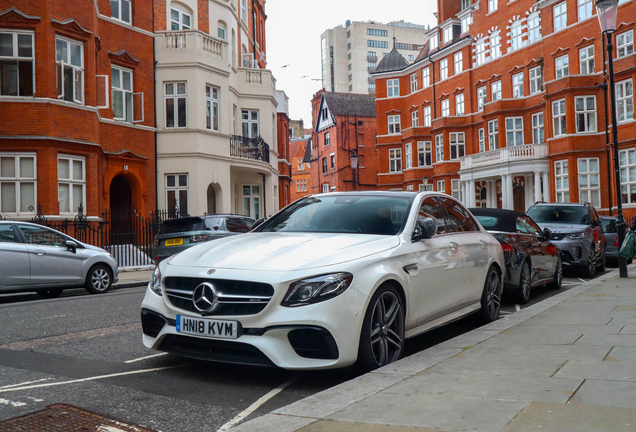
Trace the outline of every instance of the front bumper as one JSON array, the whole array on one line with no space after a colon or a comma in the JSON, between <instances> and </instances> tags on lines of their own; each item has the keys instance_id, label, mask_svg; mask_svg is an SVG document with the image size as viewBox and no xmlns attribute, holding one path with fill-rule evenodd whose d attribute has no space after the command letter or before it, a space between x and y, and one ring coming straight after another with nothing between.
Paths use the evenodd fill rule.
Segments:
<instances>
[{"instance_id":1,"label":"front bumper","mask_svg":"<svg viewBox=\"0 0 636 432\"><path fill-rule=\"evenodd\" d=\"M562 264L568 266L583 266L589 264L591 245L586 239L572 239L564 238L563 240L555 241L551 241L561 250L562 256Z\"/></svg>"}]
</instances>

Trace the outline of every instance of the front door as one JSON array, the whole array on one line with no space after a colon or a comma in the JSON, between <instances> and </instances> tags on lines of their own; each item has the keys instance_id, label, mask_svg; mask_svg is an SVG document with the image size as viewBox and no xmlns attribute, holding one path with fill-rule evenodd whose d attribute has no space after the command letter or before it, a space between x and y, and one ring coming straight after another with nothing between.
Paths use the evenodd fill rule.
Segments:
<instances>
[{"instance_id":1,"label":"front door","mask_svg":"<svg viewBox=\"0 0 636 432\"><path fill-rule=\"evenodd\" d=\"M19 287L28 285L30 281L30 270L29 253L26 245L24 245L11 224L0 224L0 288Z\"/></svg>"},{"instance_id":2,"label":"front door","mask_svg":"<svg viewBox=\"0 0 636 432\"><path fill-rule=\"evenodd\" d=\"M53 286L79 284L82 278L82 259L81 250L77 249L74 254L65 244L68 238L57 232L45 227L35 225L17 224L25 238L30 260L30 286Z\"/></svg>"},{"instance_id":3,"label":"front door","mask_svg":"<svg viewBox=\"0 0 636 432\"><path fill-rule=\"evenodd\" d=\"M519 186L514 188L513 193L514 210L522 213L526 213L525 202L525 191L523 187Z\"/></svg>"}]
</instances>

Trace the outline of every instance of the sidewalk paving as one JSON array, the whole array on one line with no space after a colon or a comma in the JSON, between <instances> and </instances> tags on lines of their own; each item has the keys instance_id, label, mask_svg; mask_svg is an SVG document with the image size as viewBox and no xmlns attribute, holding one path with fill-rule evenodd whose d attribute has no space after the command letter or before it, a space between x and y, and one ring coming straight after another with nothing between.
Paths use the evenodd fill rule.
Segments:
<instances>
[{"instance_id":1,"label":"sidewalk paving","mask_svg":"<svg viewBox=\"0 0 636 432\"><path fill-rule=\"evenodd\" d=\"M136 270L132 271L119 271L119 281L112 285L112 289L129 288L131 287L146 286L150 281L154 270Z\"/></svg>"},{"instance_id":2,"label":"sidewalk paving","mask_svg":"<svg viewBox=\"0 0 636 432\"><path fill-rule=\"evenodd\" d=\"M620 279L614 271L487 325L399 361L235 427L232 432L389 432L453 432L457 431L550 432L611 432L636 431L636 264L629 267L630 279Z\"/></svg>"}]
</instances>

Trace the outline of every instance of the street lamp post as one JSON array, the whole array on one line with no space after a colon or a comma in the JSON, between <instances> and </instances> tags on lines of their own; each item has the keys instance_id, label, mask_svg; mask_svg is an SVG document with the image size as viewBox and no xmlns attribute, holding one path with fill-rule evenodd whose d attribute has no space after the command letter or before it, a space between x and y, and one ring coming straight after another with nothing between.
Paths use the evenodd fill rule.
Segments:
<instances>
[{"instance_id":1,"label":"street lamp post","mask_svg":"<svg viewBox=\"0 0 636 432\"><path fill-rule=\"evenodd\" d=\"M614 150L614 161L617 203L617 232L619 247L625 239L626 227L623 215L622 204L620 170L618 140L615 87L613 64L613 51L612 36L616 29L617 16L617 12L619 0L596 0L596 8L600 26L602 33L606 34L607 38L608 68L612 122L612 135ZM619 255L619 273L621 278L625 278L628 276L626 259Z\"/></svg>"},{"instance_id":2,"label":"street lamp post","mask_svg":"<svg viewBox=\"0 0 636 432\"><path fill-rule=\"evenodd\" d=\"M353 182L354 190L357 190L356 171L356 170L358 166L358 157L357 152L353 151L350 156L350 166L352 170L353 178Z\"/></svg>"},{"instance_id":3,"label":"street lamp post","mask_svg":"<svg viewBox=\"0 0 636 432\"><path fill-rule=\"evenodd\" d=\"M428 185L429 180L427 176L425 174L422 179L422 186L423 184L425 191Z\"/></svg>"}]
</instances>

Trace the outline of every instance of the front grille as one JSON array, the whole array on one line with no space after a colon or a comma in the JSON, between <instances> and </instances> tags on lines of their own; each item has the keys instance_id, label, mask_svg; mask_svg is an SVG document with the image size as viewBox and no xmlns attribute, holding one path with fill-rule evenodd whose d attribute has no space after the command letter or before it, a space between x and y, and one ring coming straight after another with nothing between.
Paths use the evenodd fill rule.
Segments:
<instances>
[{"instance_id":1,"label":"front grille","mask_svg":"<svg viewBox=\"0 0 636 432\"><path fill-rule=\"evenodd\" d=\"M225 316L254 315L259 313L266 307L274 293L274 289L271 285L257 282L213 279L178 277L167 277L164 281L164 291L171 304L180 309L206 316ZM211 283L215 287L218 297L218 305L213 311L202 314L193 304L193 293L196 287L203 282Z\"/></svg>"},{"instance_id":2,"label":"front grille","mask_svg":"<svg viewBox=\"0 0 636 432\"><path fill-rule=\"evenodd\" d=\"M142 330L144 334L151 337L156 338L166 323L165 318L157 313L143 308L141 312Z\"/></svg>"},{"instance_id":3,"label":"front grille","mask_svg":"<svg viewBox=\"0 0 636 432\"><path fill-rule=\"evenodd\" d=\"M288 338L291 345L295 352L301 357L315 359L337 359L339 355L337 345L332 335L326 329L318 328L302 328L293 330L288 333Z\"/></svg>"},{"instance_id":4,"label":"front grille","mask_svg":"<svg viewBox=\"0 0 636 432\"><path fill-rule=\"evenodd\" d=\"M566 236L568 234L558 233L552 233L550 240L557 241L563 240Z\"/></svg>"},{"instance_id":5,"label":"front grille","mask_svg":"<svg viewBox=\"0 0 636 432\"><path fill-rule=\"evenodd\" d=\"M572 253L575 259L577 260L581 260L583 255L583 251L581 247L573 247L572 249Z\"/></svg>"}]
</instances>

